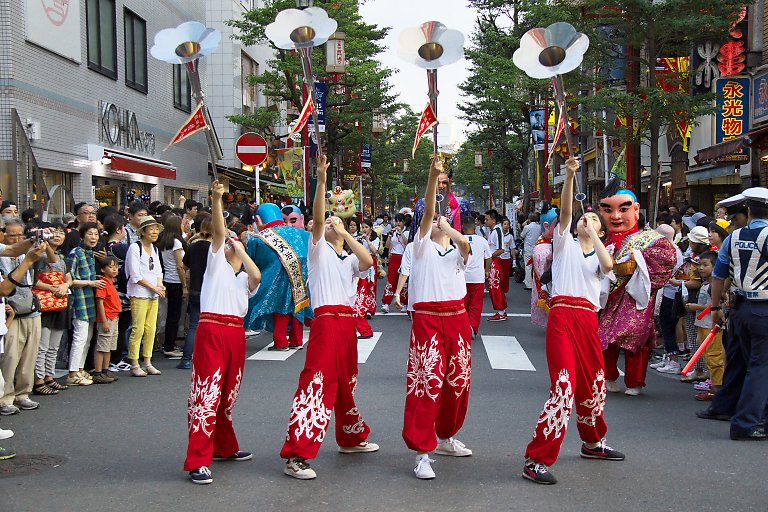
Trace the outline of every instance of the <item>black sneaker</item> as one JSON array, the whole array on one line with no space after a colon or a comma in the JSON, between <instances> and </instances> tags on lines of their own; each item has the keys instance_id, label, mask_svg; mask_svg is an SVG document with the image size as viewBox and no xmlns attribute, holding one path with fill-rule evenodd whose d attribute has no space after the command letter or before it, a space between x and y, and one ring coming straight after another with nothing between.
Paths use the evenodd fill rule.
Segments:
<instances>
[{"instance_id":1,"label":"black sneaker","mask_svg":"<svg viewBox=\"0 0 768 512\"><path fill-rule=\"evenodd\" d=\"M203 466L195 470L189 472L189 477L192 482L196 484L211 484L213 480L211 472L209 468L205 466Z\"/></svg>"},{"instance_id":2,"label":"black sneaker","mask_svg":"<svg viewBox=\"0 0 768 512\"><path fill-rule=\"evenodd\" d=\"M288 351L289 349L289 347L279 347L272 345L267 348L268 351Z\"/></svg>"},{"instance_id":3,"label":"black sneaker","mask_svg":"<svg viewBox=\"0 0 768 512\"><path fill-rule=\"evenodd\" d=\"M539 484L548 485L556 484L557 480L546 465L540 464L531 460L525 461L522 477Z\"/></svg>"},{"instance_id":4,"label":"black sneaker","mask_svg":"<svg viewBox=\"0 0 768 512\"><path fill-rule=\"evenodd\" d=\"M696 412L696 416L701 419L706 419L724 421L730 421L730 415L711 410L709 407L708 409L702 410Z\"/></svg>"},{"instance_id":5,"label":"black sneaker","mask_svg":"<svg viewBox=\"0 0 768 512\"><path fill-rule=\"evenodd\" d=\"M580 457L590 459L597 459L615 461L621 461L625 459L625 455L622 453L609 447L603 438L600 442L598 446L594 448L588 448L586 444L582 444Z\"/></svg>"},{"instance_id":6,"label":"black sneaker","mask_svg":"<svg viewBox=\"0 0 768 512\"><path fill-rule=\"evenodd\" d=\"M214 455L213 458L214 461L243 461L252 460L253 456L251 452L243 451L239 451L234 454L230 456L220 456Z\"/></svg>"},{"instance_id":7,"label":"black sneaker","mask_svg":"<svg viewBox=\"0 0 768 512\"><path fill-rule=\"evenodd\" d=\"M0 460L5 460L10 459L16 456L16 452L12 450L1 447L0 448Z\"/></svg>"}]
</instances>

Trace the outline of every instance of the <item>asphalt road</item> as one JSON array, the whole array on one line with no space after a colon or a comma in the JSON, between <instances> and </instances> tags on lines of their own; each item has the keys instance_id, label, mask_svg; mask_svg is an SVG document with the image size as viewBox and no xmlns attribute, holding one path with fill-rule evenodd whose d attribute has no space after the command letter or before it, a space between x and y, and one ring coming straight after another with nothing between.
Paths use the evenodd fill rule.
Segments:
<instances>
[{"instance_id":1,"label":"asphalt road","mask_svg":"<svg viewBox=\"0 0 768 512\"><path fill-rule=\"evenodd\" d=\"M18 451L20 459L36 455L59 456L64 462L39 473L16 476L0 476L0 512L55 510L69 512L159 510L263 511L313 510L460 511L512 510L567 511L768 511L768 443L730 442L727 423L695 419L694 412L702 406L694 401L691 387L651 372L645 392L639 397L609 394L606 412L609 445L628 454L625 462L587 461L578 457L580 443L573 418L559 460L551 469L560 481L556 486L540 486L521 479L522 455L548 393L543 330L532 326L526 316L498 323L482 322L481 335L516 336L537 371L493 370L483 344L474 343L471 395L467 420L457 437L475 451L472 457L461 459L435 457L436 480L420 482L412 474L413 454L405 447L401 435L409 325L407 317L377 314L372 321L373 330L384 333L365 364L360 365L356 401L381 450L374 454L340 455L331 432L312 466L319 473L315 481L298 481L283 475L279 452L304 353L299 351L285 361L248 361L234 420L242 449L255 452L252 462L213 463L214 484L202 487L191 484L182 468L187 439L186 412L189 372L175 369L175 361L156 360L164 375L139 379L125 375L115 384L70 389L55 397L40 397L40 409L0 419L1 426L15 430L15 438L1 443ZM513 282L509 312L526 314L529 295ZM256 353L271 341L268 333L249 338L247 356Z\"/></svg>"}]
</instances>

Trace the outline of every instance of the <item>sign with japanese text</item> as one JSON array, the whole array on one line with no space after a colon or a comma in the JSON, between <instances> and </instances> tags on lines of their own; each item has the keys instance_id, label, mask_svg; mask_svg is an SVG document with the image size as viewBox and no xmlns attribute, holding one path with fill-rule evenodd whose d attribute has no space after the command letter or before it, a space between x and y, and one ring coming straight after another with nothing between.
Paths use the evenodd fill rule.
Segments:
<instances>
[{"instance_id":1,"label":"sign with japanese text","mask_svg":"<svg viewBox=\"0 0 768 512\"><path fill-rule=\"evenodd\" d=\"M79 63L81 62L81 25L80 2L68 0L26 0L26 39L34 44Z\"/></svg>"},{"instance_id":2,"label":"sign with japanese text","mask_svg":"<svg viewBox=\"0 0 768 512\"><path fill-rule=\"evenodd\" d=\"M714 136L714 144L725 142L744 135L748 132L750 92L751 81L750 77L730 77L726 78L719 78L715 81L716 105ZM749 148L744 148L738 152L718 157L719 162L749 162Z\"/></svg>"},{"instance_id":3,"label":"sign with japanese text","mask_svg":"<svg viewBox=\"0 0 768 512\"><path fill-rule=\"evenodd\" d=\"M361 167L366 168L370 168L372 164L372 144L368 143L362 144L361 155Z\"/></svg>"},{"instance_id":4,"label":"sign with japanese text","mask_svg":"<svg viewBox=\"0 0 768 512\"><path fill-rule=\"evenodd\" d=\"M752 103L753 113L752 124L755 125L763 122L768 121L768 72L753 77L752 92Z\"/></svg>"},{"instance_id":5,"label":"sign with japanese text","mask_svg":"<svg viewBox=\"0 0 768 512\"><path fill-rule=\"evenodd\" d=\"M315 82L314 88L315 90L315 105L319 128L320 133L325 133L325 114L326 106L327 84L323 82ZM313 131L313 118L310 116L308 120L309 130Z\"/></svg>"}]
</instances>

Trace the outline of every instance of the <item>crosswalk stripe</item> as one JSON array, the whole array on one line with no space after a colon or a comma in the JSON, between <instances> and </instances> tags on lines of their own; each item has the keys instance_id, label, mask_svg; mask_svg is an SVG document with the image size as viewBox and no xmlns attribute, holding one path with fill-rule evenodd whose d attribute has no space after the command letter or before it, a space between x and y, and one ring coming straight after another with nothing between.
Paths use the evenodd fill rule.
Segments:
<instances>
[{"instance_id":1,"label":"crosswalk stripe","mask_svg":"<svg viewBox=\"0 0 768 512\"><path fill-rule=\"evenodd\" d=\"M537 371L534 367L521 346L514 336L499 336L481 335L482 341L492 368L495 369L528 371Z\"/></svg>"},{"instance_id":2,"label":"crosswalk stripe","mask_svg":"<svg viewBox=\"0 0 768 512\"><path fill-rule=\"evenodd\" d=\"M367 339L360 339L357 346L358 350L358 363L363 364L367 362L367 360L378 342L383 332L373 332L373 338Z\"/></svg>"},{"instance_id":3,"label":"crosswalk stripe","mask_svg":"<svg viewBox=\"0 0 768 512\"><path fill-rule=\"evenodd\" d=\"M269 351L268 348L274 346L274 342L270 342L266 347L247 358L247 360L280 361L285 361L299 350L277 351ZM306 344L309 338L309 330L303 330L303 343Z\"/></svg>"}]
</instances>

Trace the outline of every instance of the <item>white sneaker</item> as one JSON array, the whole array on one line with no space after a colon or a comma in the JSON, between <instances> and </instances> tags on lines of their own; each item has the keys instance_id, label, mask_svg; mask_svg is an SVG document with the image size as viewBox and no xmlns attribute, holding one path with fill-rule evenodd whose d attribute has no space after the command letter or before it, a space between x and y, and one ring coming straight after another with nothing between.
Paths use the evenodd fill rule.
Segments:
<instances>
[{"instance_id":1,"label":"white sneaker","mask_svg":"<svg viewBox=\"0 0 768 512\"><path fill-rule=\"evenodd\" d=\"M420 479L435 479L435 474L431 466L431 462L434 462L434 460L429 458L428 454L421 455L417 455L414 470L415 476Z\"/></svg>"},{"instance_id":2,"label":"white sneaker","mask_svg":"<svg viewBox=\"0 0 768 512\"><path fill-rule=\"evenodd\" d=\"M284 474L300 480L316 479L316 473L304 459L295 457L288 460L284 469Z\"/></svg>"},{"instance_id":3,"label":"white sneaker","mask_svg":"<svg viewBox=\"0 0 768 512\"><path fill-rule=\"evenodd\" d=\"M0 428L0 440L8 439L14 436L14 432L12 430L8 429L4 429Z\"/></svg>"},{"instance_id":4,"label":"white sneaker","mask_svg":"<svg viewBox=\"0 0 768 512\"><path fill-rule=\"evenodd\" d=\"M379 445L375 443L370 443L365 441L355 446L349 447L339 447L338 451L343 454L360 453L365 453L374 452L379 450Z\"/></svg>"},{"instance_id":5,"label":"white sneaker","mask_svg":"<svg viewBox=\"0 0 768 512\"><path fill-rule=\"evenodd\" d=\"M389 313L389 305L385 304L382 304L381 309L384 313Z\"/></svg>"},{"instance_id":6,"label":"white sneaker","mask_svg":"<svg viewBox=\"0 0 768 512\"><path fill-rule=\"evenodd\" d=\"M632 388L627 388L625 392L625 395L632 396L637 396L641 394L642 387L634 387Z\"/></svg>"},{"instance_id":7,"label":"white sneaker","mask_svg":"<svg viewBox=\"0 0 768 512\"><path fill-rule=\"evenodd\" d=\"M110 364L107 371L114 373L121 371L115 364L110 363Z\"/></svg>"},{"instance_id":8,"label":"white sneaker","mask_svg":"<svg viewBox=\"0 0 768 512\"><path fill-rule=\"evenodd\" d=\"M252 330L246 330L245 332L245 336L248 337L255 336L260 334L260 331Z\"/></svg>"},{"instance_id":9,"label":"white sneaker","mask_svg":"<svg viewBox=\"0 0 768 512\"><path fill-rule=\"evenodd\" d=\"M674 374L678 374L681 372L681 368L680 364L676 361L669 361L667 365L663 366L664 367L657 368L657 371L661 373Z\"/></svg>"},{"instance_id":10,"label":"white sneaker","mask_svg":"<svg viewBox=\"0 0 768 512\"><path fill-rule=\"evenodd\" d=\"M435 453L441 455L460 457L472 456L473 451L469 449L461 442L453 438L439 440Z\"/></svg>"},{"instance_id":11,"label":"white sneaker","mask_svg":"<svg viewBox=\"0 0 768 512\"><path fill-rule=\"evenodd\" d=\"M649 367L653 369L657 369L666 365L667 365L668 361L668 355L664 354L661 360L655 363L650 364Z\"/></svg>"},{"instance_id":12,"label":"white sneaker","mask_svg":"<svg viewBox=\"0 0 768 512\"><path fill-rule=\"evenodd\" d=\"M616 393L620 392L620 386L617 381L613 380L607 380L607 378L605 382L606 384L606 389L607 391L612 393Z\"/></svg>"}]
</instances>

